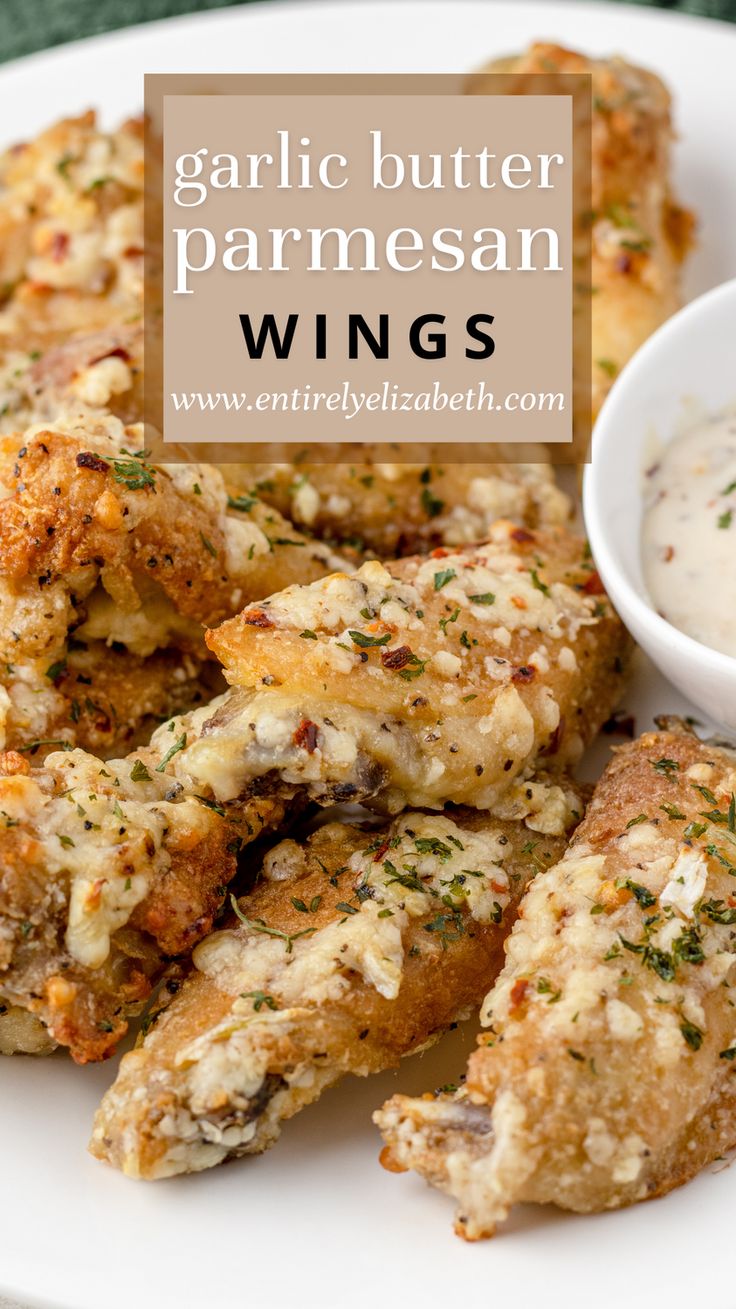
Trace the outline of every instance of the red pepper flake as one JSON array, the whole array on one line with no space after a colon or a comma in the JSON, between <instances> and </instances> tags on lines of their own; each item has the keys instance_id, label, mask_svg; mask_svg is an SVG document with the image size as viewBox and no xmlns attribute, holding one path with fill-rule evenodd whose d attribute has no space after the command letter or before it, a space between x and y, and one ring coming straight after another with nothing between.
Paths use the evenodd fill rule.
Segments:
<instances>
[{"instance_id":1,"label":"red pepper flake","mask_svg":"<svg viewBox=\"0 0 736 1309\"><path fill-rule=\"evenodd\" d=\"M109 467L108 463L103 459L97 455L91 452L82 452L76 455L76 465L80 468L84 468L100 472L107 472Z\"/></svg>"},{"instance_id":2,"label":"red pepper flake","mask_svg":"<svg viewBox=\"0 0 736 1309\"><path fill-rule=\"evenodd\" d=\"M523 1005L529 985L528 979L520 978L515 981L511 989L510 996L510 1007L512 1011L519 1008Z\"/></svg>"},{"instance_id":3,"label":"red pepper flake","mask_svg":"<svg viewBox=\"0 0 736 1309\"><path fill-rule=\"evenodd\" d=\"M373 862L377 863L381 862L384 856L388 851L390 847L390 842L387 840L382 842L376 851L373 857Z\"/></svg>"},{"instance_id":4,"label":"red pepper flake","mask_svg":"<svg viewBox=\"0 0 736 1309\"><path fill-rule=\"evenodd\" d=\"M266 613L262 610L247 610L242 615L242 620L245 624L263 628L273 628L275 625Z\"/></svg>"},{"instance_id":5,"label":"red pepper flake","mask_svg":"<svg viewBox=\"0 0 736 1309\"><path fill-rule=\"evenodd\" d=\"M447 557L450 552L446 548L438 547L430 553L430 558L442 558Z\"/></svg>"},{"instance_id":6,"label":"red pepper flake","mask_svg":"<svg viewBox=\"0 0 736 1309\"><path fill-rule=\"evenodd\" d=\"M510 533L510 539L519 544L533 543L536 540L535 535L523 527L515 527Z\"/></svg>"},{"instance_id":7,"label":"red pepper flake","mask_svg":"<svg viewBox=\"0 0 736 1309\"><path fill-rule=\"evenodd\" d=\"M534 680L536 673L536 668L530 665L528 666L520 666L514 669L511 680L515 683L529 683Z\"/></svg>"},{"instance_id":8,"label":"red pepper flake","mask_svg":"<svg viewBox=\"0 0 736 1309\"><path fill-rule=\"evenodd\" d=\"M662 558L664 562L670 562L674 556L675 552L673 545L669 545L664 547L662 553Z\"/></svg>"},{"instance_id":9,"label":"red pepper flake","mask_svg":"<svg viewBox=\"0 0 736 1309\"><path fill-rule=\"evenodd\" d=\"M381 658L384 668L396 671L405 667L413 658L413 652L409 646L404 645L391 650L381 650Z\"/></svg>"},{"instance_id":10,"label":"red pepper flake","mask_svg":"<svg viewBox=\"0 0 736 1309\"><path fill-rule=\"evenodd\" d=\"M591 573L582 588L583 592L588 595L601 595L605 594L605 590L602 581L598 572L594 569Z\"/></svg>"},{"instance_id":11,"label":"red pepper flake","mask_svg":"<svg viewBox=\"0 0 736 1309\"><path fill-rule=\"evenodd\" d=\"M317 745L318 729L315 723L307 719L303 719L294 733L293 738L294 744L307 750L310 754L314 752Z\"/></svg>"},{"instance_id":12,"label":"red pepper flake","mask_svg":"<svg viewBox=\"0 0 736 1309\"><path fill-rule=\"evenodd\" d=\"M61 262L65 257L69 244L70 239L68 233L59 232L55 232L52 238L50 250L51 258L56 262Z\"/></svg>"}]
</instances>

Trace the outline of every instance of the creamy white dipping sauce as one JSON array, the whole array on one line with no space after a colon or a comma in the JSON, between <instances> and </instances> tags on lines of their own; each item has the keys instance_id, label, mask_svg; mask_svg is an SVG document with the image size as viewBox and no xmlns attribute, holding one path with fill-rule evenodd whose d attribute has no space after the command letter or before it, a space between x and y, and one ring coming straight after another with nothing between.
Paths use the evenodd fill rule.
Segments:
<instances>
[{"instance_id":1,"label":"creamy white dipping sauce","mask_svg":"<svg viewBox=\"0 0 736 1309\"><path fill-rule=\"evenodd\" d=\"M671 441L647 473L642 538L642 565L649 594L658 612L677 628L710 648L736 657L736 412L707 419L688 433Z\"/></svg>"}]
</instances>

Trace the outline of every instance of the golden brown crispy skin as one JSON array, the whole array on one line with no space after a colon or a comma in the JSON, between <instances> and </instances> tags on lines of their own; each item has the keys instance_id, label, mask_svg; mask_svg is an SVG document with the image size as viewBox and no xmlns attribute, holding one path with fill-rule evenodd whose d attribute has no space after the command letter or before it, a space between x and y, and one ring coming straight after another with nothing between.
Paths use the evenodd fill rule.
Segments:
<instances>
[{"instance_id":1,"label":"golden brown crispy skin","mask_svg":"<svg viewBox=\"0 0 736 1309\"><path fill-rule=\"evenodd\" d=\"M210 786L216 798L233 800L264 776L303 786L319 804L353 798L394 813L406 805L440 807L447 801L491 808L512 782L543 757L547 766L563 766L576 758L611 711L621 690L630 641L606 598L581 540L560 529L533 533L499 521L488 544L389 563L368 562L352 575L335 574L309 586L294 587L250 607L207 637L235 688L195 744L174 761L183 782Z\"/></svg>"},{"instance_id":2,"label":"golden brown crispy skin","mask_svg":"<svg viewBox=\"0 0 736 1309\"><path fill-rule=\"evenodd\" d=\"M657 75L619 58L593 59L551 43L536 43L520 56L492 61L487 71L536 74L555 72L592 74L592 308L593 414L597 413L618 372L644 340L680 306L680 266L692 243L694 216L678 204L671 191L671 145L673 135L670 94ZM482 73L470 82L470 91L483 92Z\"/></svg>"},{"instance_id":3,"label":"golden brown crispy skin","mask_svg":"<svg viewBox=\"0 0 736 1309\"><path fill-rule=\"evenodd\" d=\"M303 529L359 555L371 554L384 559L428 551L440 545L459 545L484 539L495 519L504 518L531 527L561 525L570 519L570 499L555 485L554 474L542 446L538 450L539 463L376 463L355 451L356 463L319 463L319 451L314 447L297 452L292 463L235 464L222 467L225 478L255 492ZM396 446L397 460L402 447Z\"/></svg>"},{"instance_id":4,"label":"golden brown crispy skin","mask_svg":"<svg viewBox=\"0 0 736 1309\"><path fill-rule=\"evenodd\" d=\"M0 502L0 655L6 667L0 680L0 715L4 721L6 748L57 738L108 753L126 749L152 714L163 716L200 701L212 682L202 628L234 613L243 603L279 588L285 581L315 579L336 563L327 547L306 540L274 510L249 497L229 498L219 471L208 465L151 466L141 454L142 428L125 428L117 419L86 416L27 431L22 437L4 437L0 466L0 481L8 494Z\"/></svg>"},{"instance_id":5,"label":"golden brown crispy skin","mask_svg":"<svg viewBox=\"0 0 736 1309\"><path fill-rule=\"evenodd\" d=\"M528 877L548 866L565 848L564 828L578 820L583 804L574 786L536 783L545 792L545 806L524 820L523 791L515 799L517 821L456 809L441 815L412 812L370 831L334 821L299 843L285 840L267 855L257 889L239 902L240 925L236 920L198 946L191 975L133 1053L128 1055L96 1118L92 1152L135 1177L154 1178L206 1168L231 1156L263 1151L279 1136L281 1124L347 1072L365 1075L394 1065L404 1055L424 1047L478 999L501 964L503 940Z\"/></svg>"},{"instance_id":6,"label":"golden brown crispy skin","mask_svg":"<svg viewBox=\"0 0 736 1309\"><path fill-rule=\"evenodd\" d=\"M733 995L733 926L736 921L736 754L701 742L684 730L652 732L621 748L607 770L563 860L531 886L507 946L507 963L482 1008L486 1031L469 1063L466 1087L455 1096L418 1099L396 1096L375 1116L388 1143L387 1163L397 1168L413 1167L458 1200L457 1232L471 1239L491 1234L516 1202L554 1203L583 1213L617 1207L667 1192L734 1145L736 1022Z\"/></svg>"},{"instance_id":7,"label":"golden brown crispy skin","mask_svg":"<svg viewBox=\"0 0 736 1309\"><path fill-rule=\"evenodd\" d=\"M68 1047L78 1063L108 1056L126 1030L128 1017L139 1010L170 956L184 953L211 928L242 847L282 822L291 799L287 790L254 796L232 813L203 795L185 791L172 775L170 758L196 735L211 709L196 711L161 727L148 747L129 757L104 762L78 749L50 754L42 768L31 768L25 756L9 750L0 757L0 991L4 1003L27 1010L42 1022L52 1040Z\"/></svg>"}]
</instances>

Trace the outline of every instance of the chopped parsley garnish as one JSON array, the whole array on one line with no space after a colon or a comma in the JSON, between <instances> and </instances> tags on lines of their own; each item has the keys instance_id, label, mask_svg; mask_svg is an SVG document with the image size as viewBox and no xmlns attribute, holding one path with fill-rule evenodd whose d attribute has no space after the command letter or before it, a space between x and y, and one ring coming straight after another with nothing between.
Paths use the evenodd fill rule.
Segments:
<instances>
[{"instance_id":1,"label":"chopped parsley garnish","mask_svg":"<svg viewBox=\"0 0 736 1309\"><path fill-rule=\"evenodd\" d=\"M258 503L257 498L245 495L240 495L236 497L228 496L227 501L227 507L235 511L247 513Z\"/></svg>"},{"instance_id":2,"label":"chopped parsley garnish","mask_svg":"<svg viewBox=\"0 0 736 1309\"><path fill-rule=\"evenodd\" d=\"M641 907L646 908L652 907L656 902L656 897L644 886L628 878L623 884L634 896Z\"/></svg>"},{"instance_id":3,"label":"chopped parsley garnish","mask_svg":"<svg viewBox=\"0 0 736 1309\"><path fill-rule=\"evenodd\" d=\"M457 576L456 571L453 567L434 573L434 588L435 592L439 592L451 581Z\"/></svg>"},{"instance_id":4,"label":"chopped parsley garnish","mask_svg":"<svg viewBox=\"0 0 736 1309\"><path fill-rule=\"evenodd\" d=\"M420 837L415 840L416 849L420 853L429 853L434 855L439 858L441 862L445 862L452 857L452 852L448 845L436 837Z\"/></svg>"},{"instance_id":5,"label":"chopped parsley garnish","mask_svg":"<svg viewBox=\"0 0 736 1309\"><path fill-rule=\"evenodd\" d=\"M152 780L150 772L144 763L140 760L136 759L131 770L130 777L131 781L135 782L148 781Z\"/></svg>"},{"instance_id":6,"label":"chopped parsley garnish","mask_svg":"<svg viewBox=\"0 0 736 1309\"><path fill-rule=\"evenodd\" d=\"M148 452L144 450L130 454L123 449L122 454L129 456L125 459L117 459L112 461L113 479L130 490L139 490L149 487L155 490L155 469L143 461Z\"/></svg>"},{"instance_id":7,"label":"chopped parsley garnish","mask_svg":"<svg viewBox=\"0 0 736 1309\"><path fill-rule=\"evenodd\" d=\"M696 839L703 835L707 829L707 825L693 820L685 829L683 835L685 839Z\"/></svg>"},{"instance_id":8,"label":"chopped parsley garnish","mask_svg":"<svg viewBox=\"0 0 736 1309\"><path fill-rule=\"evenodd\" d=\"M460 614L460 608L458 606L450 616L440 619L438 625L445 635L447 634L447 626L451 623L456 622Z\"/></svg>"},{"instance_id":9,"label":"chopped parsley garnish","mask_svg":"<svg viewBox=\"0 0 736 1309\"><path fill-rule=\"evenodd\" d=\"M279 1006L273 996L261 990L257 990L241 994L240 998L253 1000L253 1009L259 1013L264 1005L269 1009L273 1011L278 1010Z\"/></svg>"},{"instance_id":10,"label":"chopped parsley garnish","mask_svg":"<svg viewBox=\"0 0 736 1309\"><path fill-rule=\"evenodd\" d=\"M676 772L679 771L680 766L677 761L667 758L662 758L655 761L650 761L655 771L671 780Z\"/></svg>"},{"instance_id":11,"label":"chopped parsley garnish","mask_svg":"<svg viewBox=\"0 0 736 1309\"><path fill-rule=\"evenodd\" d=\"M531 569L530 574L534 588L542 592L544 595L549 596L550 592L547 584L541 580L536 569Z\"/></svg>"},{"instance_id":12,"label":"chopped parsley garnish","mask_svg":"<svg viewBox=\"0 0 736 1309\"><path fill-rule=\"evenodd\" d=\"M175 755L186 747L187 741L187 735L185 731L165 754L155 769L156 772L163 772L167 764Z\"/></svg>"},{"instance_id":13,"label":"chopped parsley garnish","mask_svg":"<svg viewBox=\"0 0 736 1309\"><path fill-rule=\"evenodd\" d=\"M379 637L370 636L358 631L349 630L348 634L355 645L361 648L381 647L390 641L391 637L391 633L386 633Z\"/></svg>"},{"instance_id":14,"label":"chopped parsley garnish","mask_svg":"<svg viewBox=\"0 0 736 1309\"><path fill-rule=\"evenodd\" d=\"M425 485L421 494L421 501L422 507L430 519L437 517L444 508L444 501L434 496L430 489Z\"/></svg>"},{"instance_id":15,"label":"chopped parsley garnish","mask_svg":"<svg viewBox=\"0 0 736 1309\"><path fill-rule=\"evenodd\" d=\"M481 605L490 605L494 604L496 598L494 593L487 592L485 593L469 595L469 600L474 603Z\"/></svg>"},{"instance_id":16,"label":"chopped parsley garnish","mask_svg":"<svg viewBox=\"0 0 736 1309\"><path fill-rule=\"evenodd\" d=\"M619 369L615 362L607 358L599 358L596 362L597 366L610 378L615 378Z\"/></svg>"},{"instance_id":17,"label":"chopped parsley garnish","mask_svg":"<svg viewBox=\"0 0 736 1309\"><path fill-rule=\"evenodd\" d=\"M723 900L720 899L703 902L700 906L700 913L705 915L714 923L730 925L736 923L736 908L726 906Z\"/></svg>"},{"instance_id":18,"label":"chopped parsley garnish","mask_svg":"<svg viewBox=\"0 0 736 1309\"><path fill-rule=\"evenodd\" d=\"M689 1047L696 1052L700 1049L703 1039L703 1032L694 1024L683 1018L680 1027L681 1034Z\"/></svg>"},{"instance_id":19,"label":"chopped parsley garnish","mask_svg":"<svg viewBox=\"0 0 736 1309\"><path fill-rule=\"evenodd\" d=\"M212 543L204 534L201 530L199 534L202 545L213 558L217 558L217 551Z\"/></svg>"},{"instance_id":20,"label":"chopped parsley garnish","mask_svg":"<svg viewBox=\"0 0 736 1309\"><path fill-rule=\"evenodd\" d=\"M450 912L437 914L434 919L424 925L424 930L429 933L437 933L444 951L448 944L459 940L464 934L465 928L462 916L459 910L455 909Z\"/></svg>"},{"instance_id":21,"label":"chopped parsley garnish","mask_svg":"<svg viewBox=\"0 0 736 1309\"><path fill-rule=\"evenodd\" d=\"M230 903L237 917L246 926L255 931L284 941L287 955L292 953L294 941L316 931L317 927L306 928L296 933L290 934L268 925L261 919L250 920L240 909L236 897L230 892Z\"/></svg>"},{"instance_id":22,"label":"chopped parsley garnish","mask_svg":"<svg viewBox=\"0 0 736 1309\"><path fill-rule=\"evenodd\" d=\"M680 935L673 941L672 950L674 958L683 962L695 965L701 964L705 961L705 956L700 938L696 928L692 927L683 930Z\"/></svg>"},{"instance_id":23,"label":"chopped parsley garnish","mask_svg":"<svg viewBox=\"0 0 736 1309\"><path fill-rule=\"evenodd\" d=\"M291 897L291 903L298 912L307 913L315 913L321 904L322 896L318 894L312 898L308 906L302 899L295 897Z\"/></svg>"},{"instance_id":24,"label":"chopped parsley garnish","mask_svg":"<svg viewBox=\"0 0 736 1309\"><path fill-rule=\"evenodd\" d=\"M405 666L398 670L398 676L407 681L414 680L423 674L426 666L426 660L422 661L416 655L412 653Z\"/></svg>"}]
</instances>

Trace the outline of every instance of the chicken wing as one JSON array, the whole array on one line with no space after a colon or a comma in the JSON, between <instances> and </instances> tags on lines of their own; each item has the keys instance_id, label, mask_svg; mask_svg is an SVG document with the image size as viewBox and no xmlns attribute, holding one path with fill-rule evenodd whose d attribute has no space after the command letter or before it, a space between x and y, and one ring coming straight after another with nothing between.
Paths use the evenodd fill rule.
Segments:
<instances>
[{"instance_id":1,"label":"chicken wing","mask_svg":"<svg viewBox=\"0 0 736 1309\"><path fill-rule=\"evenodd\" d=\"M77 1062L107 1057L127 1028L127 1018L140 1009L171 956L184 953L210 929L236 869L236 858L243 846L282 823L288 808L299 809L287 788L252 796L232 812L202 794L185 790L172 775L171 760L195 736L213 709L209 706L161 726L146 749L128 757L104 762L78 749L50 754L42 768L32 768L24 756L13 751L0 755L0 988L4 1011L12 1006L11 1021L0 1023L0 1048L28 1048L39 1040L39 1024L18 1024L18 1010L24 1010L46 1028L49 1041L68 1046Z\"/></svg>"},{"instance_id":2,"label":"chicken wing","mask_svg":"<svg viewBox=\"0 0 736 1309\"><path fill-rule=\"evenodd\" d=\"M152 714L159 718L212 697L213 683L202 627L236 613L242 604L293 581L307 581L323 575L337 561L326 546L305 540L274 510L247 496L228 496L221 474L211 466L186 464L155 466L146 461L141 427L125 427L115 418L89 418L30 429L21 437L5 437L0 452L0 656L4 666L0 679L0 716L5 748L28 748L48 740L82 745L103 753L120 752L134 741Z\"/></svg>"},{"instance_id":3,"label":"chicken wing","mask_svg":"<svg viewBox=\"0 0 736 1309\"><path fill-rule=\"evenodd\" d=\"M0 307L0 350L3 340L23 341L25 350L43 349L49 340L59 342L63 335L122 323L141 317L143 282L143 122L130 121L111 134L100 131L92 112L54 124L30 143L15 145L0 158L0 285L3 289Z\"/></svg>"},{"instance_id":4,"label":"chicken wing","mask_svg":"<svg viewBox=\"0 0 736 1309\"><path fill-rule=\"evenodd\" d=\"M621 688L630 642L604 594L582 541L561 530L532 532L498 521L487 544L389 563L368 562L350 576L340 572L308 586L295 586L251 607L207 636L234 688L195 743L174 760L176 773L187 787L208 788L217 800L234 800L267 777L303 787L320 804L354 799L393 813L404 807L442 807L446 801L491 809L515 779L544 757L546 766L561 766L573 761L611 711Z\"/></svg>"},{"instance_id":5,"label":"chicken wing","mask_svg":"<svg viewBox=\"0 0 736 1309\"><path fill-rule=\"evenodd\" d=\"M282 1124L347 1072L365 1075L394 1065L402 1055L424 1048L480 997L501 963L503 940L528 877L560 856L566 829L578 821L583 804L575 787L540 782L511 792L506 806L514 821L462 809L434 815L410 811L370 832L339 821L323 826L302 842L285 840L267 854L256 890L236 904L237 918L196 947L193 972L133 1052L124 1058L120 1073L98 1112L91 1145L93 1153L136 1177L155 1178L207 1168L231 1156L261 1152L277 1139Z\"/></svg>"},{"instance_id":6,"label":"chicken wing","mask_svg":"<svg viewBox=\"0 0 736 1309\"><path fill-rule=\"evenodd\" d=\"M254 492L308 532L343 549L349 548L358 554L372 554L384 559L425 552L442 545L455 546L485 539L494 520L504 518L529 527L562 525L571 518L570 498L557 487L544 447L538 447L538 463L381 463L366 461L351 463L319 463L319 448L298 451L291 463L233 464L222 468L227 480Z\"/></svg>"},{"instance_id":7,"label":"chicken wing","mask_svg":"<svg viewBox=\"0 0 736 1309\"><path fill-rule=\"evenodd\" d=\"M483 1005L484 1032L470 1061L465 1086L455 1095L414 1099L397 1095L375 1116L388 1144L384 1159L394 1169L414 1168L457 1200L457 1231L470 1239L491 1235L516 1202L553 1203L582 1213L614 1208L662 1194L685 1181L736 1143L736 1009L734 1005L734 947L736 852L736 754L701 742L685 730L662 730L620 748L599 784L564 859L530 886L507 946L507 963Z\"/></svg>"},{"instance_id":8,"label":"chicken wing","mask_svg":"<svg viewBox=\"0 0 736 1309\"><path fill-rule=\"evenodd\" d=\"M619 58L594 59L549 43L536 43L521 55L493 61L485 71L521 74L588 73L592 77L591 214L580 215L581 222L592 228L592 301L593 415L597 413L618 372L648 336L680 306L680 267L692 243L694 215L680 206L672 194L670 156L673 133L669 90L655 74ZM483 94L483 73L470 80L469 90Z\"/></svg>"}]
</instances>

